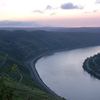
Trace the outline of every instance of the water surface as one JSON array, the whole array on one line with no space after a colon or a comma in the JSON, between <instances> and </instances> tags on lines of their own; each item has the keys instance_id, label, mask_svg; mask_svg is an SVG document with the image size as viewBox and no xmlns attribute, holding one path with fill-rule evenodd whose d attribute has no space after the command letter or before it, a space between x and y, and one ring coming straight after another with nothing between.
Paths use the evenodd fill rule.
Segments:
<instances>
[{"instance_id":1,"label":"water surface","mask_svg":"<svg viewBox=\"0 0 100 100\"><path fill-rule=\"evenodd\" d=\"M38 60L38 62L36 64L36 68L40 76L46 85L52 89L55 92L62 97L63 97L69 100L100 100L100 80L96 79L97 78L92 77L86 72L84 71L82 67L83 63L86 58L94 55L100 52L100 46L95 46L97 47L93 47L78 49L72 50L61 52L57 52L50 56L45 56Z\"/></svg>"}]
</instances>

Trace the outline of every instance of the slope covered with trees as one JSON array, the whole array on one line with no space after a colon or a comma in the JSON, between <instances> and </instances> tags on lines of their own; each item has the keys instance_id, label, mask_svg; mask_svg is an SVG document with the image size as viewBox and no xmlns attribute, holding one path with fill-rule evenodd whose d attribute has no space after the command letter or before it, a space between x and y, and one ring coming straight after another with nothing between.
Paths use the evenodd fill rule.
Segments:
<instances>
[{"instance_id":1,"label":"slope covered with trees","mask_svg":"<svg viewBox=\"0 0 100 100\"><path fill-rule=\"evenodd\" d=\"M42 89L41 88L38 83L35 82L31 77L30 72L28 68L24 63L31 58L34 58L44 53L50 52L52 51L70 49L79 48L91 46L95 46L100 45L100 41L99 36L100 38L100 33L95 33L77 32L57 32L39 31L33 31L29 32L20 30L12 31L10 31L0 30L0 67L0 75L3 77L2 75L6 76L6 75L13 78L16 82L27 85L28 87L33 88L40 90L42 96L42 93L46 92L48 92ZM13 68L14 64L18 66L18 70L14 71L8 71L11 70ZM37 100L42 100L40 95L40 98ZM47 97L50 98L50 96ZM51 98L50 100L52 100ZM6 73L8 74L5 74ZM5 80L6 82L6 79ZM9 81L10 83L10 80ZM41 92L42 91L44 92Z\"/></svg>"},{"instance_id":2,"label":"slope covered with trees","mask_svg":"<svg viewBox=\"0 0 100 100\"><path fill-rule=\"evenodd\" d=\"M73 32L55 32L39 31L34 31L30 32L18 30L16 31L5 31L1 30L0 33L0 50L5 51L7 53L8 53L13 56L19 59L23 59L22 60L26 58L29 54L29 53L34 52L34 54L35 56L37 52L35 51L41 52L50 51L56 49L54 50L60 49L71 48L75 48L89 46L99 45L100 44L100 40L99 38L100 34L98 33L93 33L75 32L77 33Z\"/></svg>"},{"instance_id":3,"label":"slope covered with trees","mask_svg":"<svg viewBox=\"0 0 100 100\"><path fill-rule=\"evenodd\" d=\"M97 54L91 57L86 59L83 64L83 67L85 71L86 71L91 75L99 79L100 79L100 53Z\"/></svg>"}]
</instances>

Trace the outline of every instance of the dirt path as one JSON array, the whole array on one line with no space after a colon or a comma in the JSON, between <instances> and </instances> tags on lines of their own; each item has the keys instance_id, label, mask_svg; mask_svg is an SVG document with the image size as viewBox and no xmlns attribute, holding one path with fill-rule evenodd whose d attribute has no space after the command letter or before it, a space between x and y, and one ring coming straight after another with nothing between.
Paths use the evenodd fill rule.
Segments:
<instances>
[{"instance_id":1,"label":"dirt path","mask_svg":"<svg viewBox=\"0 0 100 100\"><path fill-rule=\"evenodd\" d=\"M8 54L6 54L3 61L0 66L1 67L6 61L6 57L7 59Z\"/></svg>"}]
</instances>

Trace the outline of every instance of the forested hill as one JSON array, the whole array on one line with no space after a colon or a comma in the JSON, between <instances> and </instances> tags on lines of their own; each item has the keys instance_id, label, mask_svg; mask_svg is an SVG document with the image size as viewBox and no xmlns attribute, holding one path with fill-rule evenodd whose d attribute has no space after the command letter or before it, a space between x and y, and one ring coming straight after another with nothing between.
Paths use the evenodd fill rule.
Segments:
<instances>
[{"instance_id":1,"label":"forested hill","mask_svg":"<svg viewBox=\"0 0 100 100\"><path fill-rule=\"evenodd\" d=\"M63 27L34 27L30 28L32 27L28 28L14 27L0 27L0 30L8 30L12 31L17 30L21 30L32 31L41 30L48 31L61 32L82 32L95 33L95 32L98 33L100 32L100 27L78 27L76 28L72 27L74 28L70 27L69 28Z\"/></svg>"},{"instance_id":2,"label":"forested hill","mask_svg":"<svg viewBox=\"0 0 100 100\"><path fill-rule=\"evenodd\" d=\"M51 95L46 93L46 91L45 90L41 90L40 86L31 78L29 70L27 66L23 64L25 63L24 62L31 58L31 57L34 58L41 54L57 50L61 50L79 48L100 45L100 34L99 32L95 33L81 32L59 32L41 31L42 30L36 31L29 31L31 32L20 30L10 31L0 30L0 77L1 75L0 79L1 83L0 82L0 87L2 87L0 90L0 99L5 97L9 95L10 94L16 94L16 90L18 94L18 90L19 91L22 93L28 93L28 96L26 97L22 95L24 97L17 96L19 95L14 95L16 99L18 97L20 98L17 100L24 100L25 98L28 100L27 98L30 98L38 100L58 100L62 100L62 99L57 97L56 99L55 98L55 96L51 97ZM23 89L18 89L14 87L13 87L9 84L13 84L13 83L18 85L16 86L20 88L20 84L17 84L18 83L19 83L27 85L29 87L33 88L33 92L32 90L31 93L33 95L29 95L30 93L31 92L27 90L28 88L25 89L26 92L23 92ZM17 64L18 68L18 70L17 71L13 71ZM10 80L9 76L13 78L14 81L18 82L16 83ZM7 75L7 76L5 79L4 76ZM2 82L5 83L3 86ZM6 94L2 93L5 92L6 92ZM9 99L12 100L16 100L14 99ZM3 79L2 77L3 75ZM24 89L24 86L23 87Z\"/></svg>"},{"instance_id":3,"label":"forested hill","mask_svg":"<svg viewBox=\"0 0 100 100\"><path fill-rule=\"evenodd\" d=\"M100 38L100 33L94 33L78 32L56 32L40 31L34 31L30 32L18 30L14 31L8 31L0 30L0 50L1 50L17 58L22 60L27 58L30 54L30 53L34 54L31 56L34 56L42 52L46 52L48 51L60 49L64 49L83 47L89 46L100 45L100 41L99 36Z\"/></svg>"},{"instance_id":4,"label":"forested hill","mask_svg":"<svg viewBox=\"0 0 100 100\"><path fill-rule=\"evenodd\" d=\"M90 74L96 78L100 79L100 53L97 54L88 58L84 61L83 66L84 70L88 72Z\"/></svg>"}]
</instances>

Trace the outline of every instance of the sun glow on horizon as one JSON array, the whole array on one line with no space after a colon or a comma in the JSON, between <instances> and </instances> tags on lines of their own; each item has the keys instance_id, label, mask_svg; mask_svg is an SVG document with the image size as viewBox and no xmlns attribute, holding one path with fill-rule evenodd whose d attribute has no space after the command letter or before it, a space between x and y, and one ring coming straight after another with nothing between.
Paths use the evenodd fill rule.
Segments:
<instances>
[{"instance_id":1,"label":"sun glow on horizon","mask_svg":"<svg viewBox=\"0 0 100 100\"><path fill-rule=\"evenodd\" d=\"M76 27L81 26L85 26L83 25L90 26L99 26L100 24L100 3L97 3L98 0L86 1L88 0L69 0L65 2L61 0L57 1L53 0L34 0L0 0L0 23L2 23L6 25L5 20L8 20L9 23L13 21L15 22L18 21L30 21L28 22L34 21L40 26L62 26L68 26L68 25L73 27L74 26ZM0 24L1 27L3 25L1 24Z\"/></svg>"}]
</instances>

